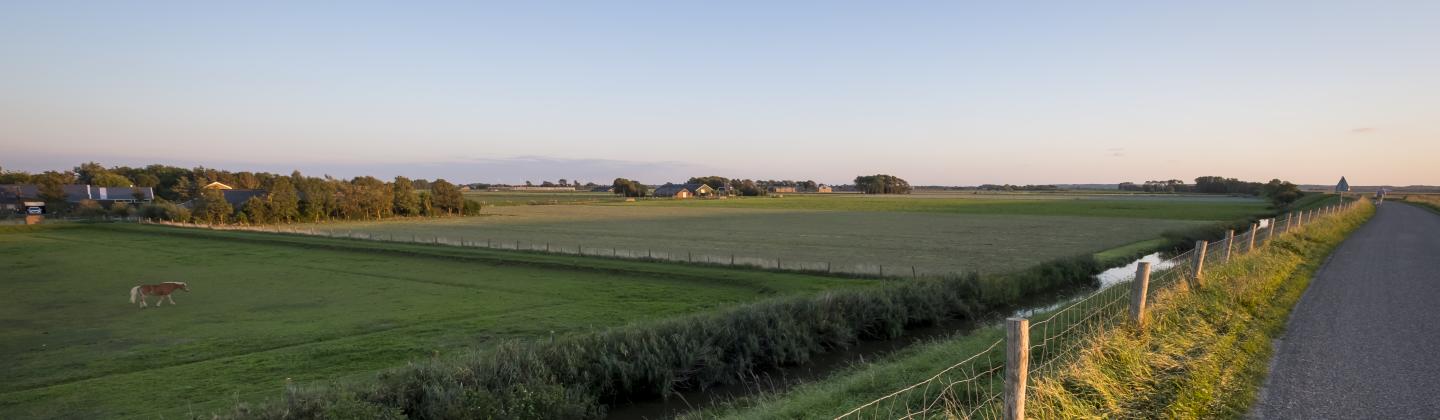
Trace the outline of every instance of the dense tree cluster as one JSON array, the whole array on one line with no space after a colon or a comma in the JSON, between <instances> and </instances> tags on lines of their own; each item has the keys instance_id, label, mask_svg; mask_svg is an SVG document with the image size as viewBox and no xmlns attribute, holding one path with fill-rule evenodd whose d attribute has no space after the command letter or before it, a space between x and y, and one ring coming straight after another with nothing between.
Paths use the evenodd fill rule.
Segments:
<instances>
[{"instance_id":1,"label":"dense tree cluster","mask_svg":"<svg viewBox=\"0 0 1440 420\"><path fill-rule=\"evenodd\" d=\"M1203 176L1195 179L1194 192L1204 193L1258 195L1262 193L1262 188L1263 184L1256 182L1249 182L1241 181L1235 178L1227 178L1216 176Z\"/></svg>"},{"instance_id":2,"label":"dense tree cluster","mask_svg":"<svg viewBox=\"0 0 1440 420\"><path fill-rule=\"evenodd\" d=\"M329 177L308 177L297 171L287 176L263 172L234 172L201 167L189 169L163 165L151 165L138 168L121 166L108 168L89 161L68 171L48 171L38 174L0 171L0 184L36 184L41 199L47 202L47 211L83 215L135 215L163 220L259 224L326 221L331 220L370 220L398 216L430 216L476 214L480 213L480 203L465 199L459 186L441 179L432 181L397 177L390 183L367 175L346 180ZM68 210L63 186L68 184L86 184L111 187L150 187L154 189L156 201L139 209L120 203L111 209L98 209L99 205L83 202ZM236 206L225 199L224 193L203 186L216 181L240 190L261 190Z\"/></svg>"},{"instance_id":3,"label":"dense tree cluster","mask_svg":"<svg viewBox=\"0 0 1440 420\"><path fill-rule=\"evenodd\" d=\"M1272 203L1277 208L1286 208L1303 196L1303 192L1300 191L1299 187L1295 184L1277 179L1273 179L1262 186L1262 192Z\"/></svg>"},{"instance_id":4,"label":"dense tree cluster","mask_svg":"<svg viewBox=\"0 0 1440 420\"><path fill-rule=\"evenodd\" d=\"M900 178L891 175L881 174L866 176L857 176L854 181L855 186L858 190L868 194L907 194L911 193L912 189L908 182Z\"/></svg>"},{"instance_id":5,"label":"dense tree cluster","mask_svg":"<svg viewBox=\"0 0 1440 420\"><path fill-rule=\"evenodd\" d=\"M1119 185L1119 189L1123 191L1163 192L1169 193L1180 192L1188 192L1192 188L1181 180L1173 179L1164 181L1146 181L1142 184L1137 184L1130 182L1124 182Z\"/></svg>"},{"instance_id":6,"label":"dense tree cluster","mask_svg":"<svg viewBox=\"0 0 1440 420\"><path fill-rule=\"evenodd\" d=\"M613 193L628 197L643 197L649 194L648 187L641 183L624 178L616 178L612 183Z\"/></svg>"}]
</instances>

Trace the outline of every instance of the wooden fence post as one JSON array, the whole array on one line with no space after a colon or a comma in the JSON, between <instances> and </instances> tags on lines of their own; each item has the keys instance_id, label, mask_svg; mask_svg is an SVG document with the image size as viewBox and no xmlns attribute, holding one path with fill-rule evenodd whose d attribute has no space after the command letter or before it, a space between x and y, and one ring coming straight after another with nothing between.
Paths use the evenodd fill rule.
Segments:
<instances>
[{"instance_id":1,"label":"wooden fence post","mask_svg":"<svg viewBox=\"0 0 1440 420\"><path fill-rule=\"evenodd\" d=\"M1132 285L1132 298L1130 308L1132 322L1137 326L1143 326L1144 322L1144 312L1146 304L1151 267L1150 262L1140 262L1138 265L1135 279Z\"/></svg>"},{"instance_id":2,"label":"wooden fence post","mask_svg":"<svg viewBox=\"0 0 1440 420\"><path fill-rule=\"evenodd\" d=\"M1029 354L1028 319L1022 318L1007 318L1006 323L1006 341L1007 345L1003 402L1005 420L1025 420L1025 392L1027 387Z\"/></svg>"},{"instance_id":3,"label":"wooden fence post","mask_svg":"<svg viewBox=\"0 0 1440 420\"><path fill-rule=\"evenodd\" d=\"M1235 234L1233 229L1227 230L1225 244L1224 257L1223 262L1227 262L1230 260L1233 247L1233 243ZM1144 264L1149 264L1147 263L1141 263Z\"/></svg>"},{"instance_id":4,"label":"wooden fence post","mask_svg":"<svg viewBox=\"0 0 1440 420\"><path fill-rule=\"evenodd\" d=\"M1196 242L1194 250L1196 253L1193 259L1193 264L1194 272L1192 277L1196 286L1198 286L1203 277L1203 271L1205 259L1208 247L1208 243L1202 239ZM1251 237L1253 241L1253 233Z\"/></svg>"},{"instance_id":5,"label":"wooden fence post","mask_svg":"<svg viewBox=\"0 0 1440 420\"><path fill-rule=\"evenodd\" d=\"M1286 215L1284 230L1283 231L1287 233L1291 230L1292 224L1294 217L1294 213L1290 213Z\"/></svg>"},{"instance_id":6,"label":"wooden fence post","mask_svg":"<svg viewBox=\"0 0 1440 420\"><path fill-rule=\"evenodd\" d=\"M1270 243L1274 235L1274 231L1277 220L1275 219L1271 219L1267 225L1265 238L1262 244L1262 247L1269 246Z\"/></svg>"},{"instance_id":7,"label":"wooden fence post","mask_svg":"<svg viewBox=\"0 0 1440 420\"><path fill-rule=\"evenodd\" d=\"M1255 240L1258 233L1258 229L1259 227L1258 223L1252 223L1248 235L1248 243L1246 251L1247 255L1248 254L1254 251L1255 245Z\"/></svg>"}]
</instances>

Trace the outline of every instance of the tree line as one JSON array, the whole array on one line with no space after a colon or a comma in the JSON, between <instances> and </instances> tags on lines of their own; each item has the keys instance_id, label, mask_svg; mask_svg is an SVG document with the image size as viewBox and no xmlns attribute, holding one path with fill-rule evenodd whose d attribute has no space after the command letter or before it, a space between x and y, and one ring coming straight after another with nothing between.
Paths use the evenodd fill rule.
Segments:
<instances>
[{"instance_id":1,"label":"tree line","mask_svg":"<svg viewBox=\"0 0 1440 420\"><path fill-rule=\"evenodd\" d=\"M117 216L135 216L165 220L220 224L229 223L265 224L343 220L372 220L395 217L470 215L480 213L482 203L465 199L459 186L442 179L432 181L398 176L389 182L365 175L348 179L305 176L297 170L288 175L261 172L236 172L200 167L189 169L158 164L141 167L119 166L108 168L91 161L67 171L46 171L38 174L0 170L0 184L37 184L38 198L45 201L49 212L87 216L105 214ZM71 184L86 184L108 187L151 187L156 199L150 204L137 207L127 203L113 202L110 209L101 209L99 203L85 200L70 208L62 186ZM257 190L237 206L226 200L222 190L203 188L214 181L242 190Z\"/></svg>"},{"instance_id":2,"label":"tree line","mask_svg":"<svg viewBox=\"0 0 1440 420\"><path fill-rule=\"evenodd\" d=\"M1296 184L1278 179L1273 179L1266 183L1241 181L1237 179L1217 176L1203 176L1195 179L1195 184L1187 185L1183 181L1174 179L1163 181L1146 181L1142 184L1127 182L1119 184L1119 189L1123 191L1132 191L1178 193L1183 192L1261 196L1266 197L1276 208L1285 208L1304 195Z\"/></svg>"}]
</instances>

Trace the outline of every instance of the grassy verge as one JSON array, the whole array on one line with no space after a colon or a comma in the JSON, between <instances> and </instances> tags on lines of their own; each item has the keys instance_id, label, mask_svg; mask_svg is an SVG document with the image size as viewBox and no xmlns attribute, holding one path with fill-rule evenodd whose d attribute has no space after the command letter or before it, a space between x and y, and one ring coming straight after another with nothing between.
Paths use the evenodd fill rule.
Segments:
<instances>
[{"instance_id":1,"label":"grassy verge","mask_svg":"<svg viewBox=\"0 0 1440 420\"><path fill-rule=\"evenodd\" d=\"M1033 380L1028 407L1031 416L1041 418L1194 418L1241 417L1247 412L1263 382L1272 353L1271 340L1280 335L1290 311L1327 255L1351 232L1373 215L1373 208L1362 203L1362 208L1301 229L1298 234L1279 237L1266 251L1237 258L1209 273L1203 286L1192 290L1181 289L1156 297L1149 324L1142 328L1125 328L1108 331L1088 346L1075 362L1054 376Z\"/></svg>"},{"instance_id":2,"label":"grassy verge","mask_svg":"<svg viewBox=\"0 0 1440 420\"><path fill-rule=\"evenodd\" d=\"M1440 213L1440 195L1416 194L1412 194L1398 197L1402 202L1418 206L1435 212Z\"/></svg>"}]
</instances>

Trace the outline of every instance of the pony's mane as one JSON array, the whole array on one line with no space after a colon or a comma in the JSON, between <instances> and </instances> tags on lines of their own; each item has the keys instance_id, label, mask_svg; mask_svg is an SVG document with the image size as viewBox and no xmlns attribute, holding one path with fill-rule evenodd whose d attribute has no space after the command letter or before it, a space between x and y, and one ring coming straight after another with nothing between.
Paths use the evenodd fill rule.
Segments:
<instances>
[{"instance_id":1,"label":"pony's mane","mask_svg":"<svg viewBox=\"0 0 1440 420\"><path fill-rule=\"evenodd\" d=\"M163 283L168 284L174 284L183 286L187 286L188 285L184 282L168 281L167 282L163 282Z\"/></svg>"}]
</instances>

